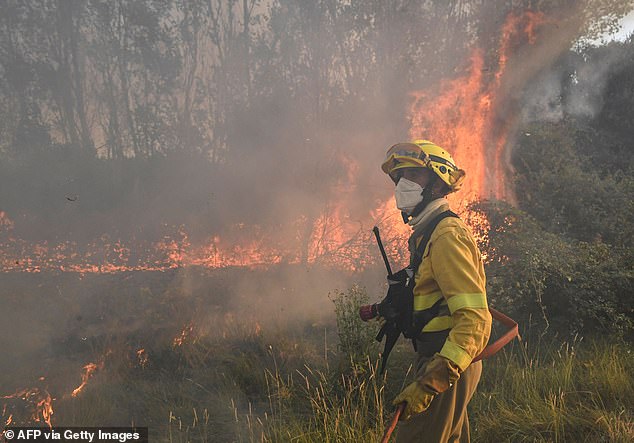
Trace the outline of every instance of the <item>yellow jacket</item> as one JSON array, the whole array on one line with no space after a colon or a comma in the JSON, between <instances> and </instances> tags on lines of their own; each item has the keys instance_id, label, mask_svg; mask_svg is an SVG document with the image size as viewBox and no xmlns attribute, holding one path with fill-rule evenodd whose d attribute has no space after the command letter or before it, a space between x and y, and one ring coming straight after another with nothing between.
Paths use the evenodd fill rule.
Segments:
<instances>
[{"instance_id":1,"label":"yellow jacket","mask_svg":"<svg viewBox=\"0 0 634 443\"><path fill-rule=\"evenodd\" d=\"M454 217L447 217L440 221L433 232L423 254L423 260L416 273L414 292L414 311L427 309L443 297L439 314L426 325L422 332L440 331L450 329L448 337L439 354L455 363L463 372L475 357L484 349L490 336L492 319L488 309L486 295L486 280L482 258L474 238L462 220Z\"/></svg>"}]
</instances>

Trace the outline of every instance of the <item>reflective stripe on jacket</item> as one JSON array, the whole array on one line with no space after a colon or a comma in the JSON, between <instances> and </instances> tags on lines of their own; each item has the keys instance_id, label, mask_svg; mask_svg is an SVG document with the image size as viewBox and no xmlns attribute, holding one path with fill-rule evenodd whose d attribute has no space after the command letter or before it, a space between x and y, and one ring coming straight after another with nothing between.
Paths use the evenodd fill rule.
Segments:
<instances>
[{"instance_id":1,"label":"reflective stripe on jacket","mask_svg":"<svg viewBox=\"0 0 634 443\"><path fill-rule=\"evenodd\" d=\"M435 302L444 297L439 314L424 327L423 332L430 332L451 329L440 354L452 361L463 371L468 367L472 359L484 349L490 336L492 319L488 309L486 295L486 280L481 254L471 233L462 220L454 217L449 217L439 221L423 254L423 260L416 274L414 292L414 311L430 308Z\"/></svg>"}]
</instances>

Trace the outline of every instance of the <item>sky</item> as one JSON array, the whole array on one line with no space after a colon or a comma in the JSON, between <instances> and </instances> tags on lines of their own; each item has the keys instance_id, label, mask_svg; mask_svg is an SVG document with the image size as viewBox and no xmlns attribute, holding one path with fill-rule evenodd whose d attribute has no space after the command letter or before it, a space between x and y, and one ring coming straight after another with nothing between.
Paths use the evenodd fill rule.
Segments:
<instances>
[{"instance_id":1,"label":"sky","mask_svg":"<svg viewBox=\"0 0 634 443\"><path fill-rule=\"evenodd\" d=\"M613 34L606 34L602 36L601 40L605 43L616 40L623 41L627 39L634 31L634 10L625 16L620 20L621 29Z\"/></svg>"}]
</instances>

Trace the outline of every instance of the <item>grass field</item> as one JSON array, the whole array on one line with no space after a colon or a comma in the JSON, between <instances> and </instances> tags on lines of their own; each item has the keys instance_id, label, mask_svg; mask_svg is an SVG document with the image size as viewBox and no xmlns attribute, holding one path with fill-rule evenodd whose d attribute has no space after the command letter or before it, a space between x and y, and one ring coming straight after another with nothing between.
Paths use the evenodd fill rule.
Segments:
<instances>
[{"instance_id":1,"label":"grass field","mask_svg":"<svg viewBox=\"0 0 634 443\"><path fill-rule=\"evenodd\" d=\"M36 404L45 391L52 395L53 426L149 426L151 441L182 442L370 442L379 440L392 410L390 401L411 378L411 365L414 355L409 343L402 341L392 353L385 377L377 376L378 345L372 341L378 325L357 322L356 307L366 301L365 292L356 286L342 294L331 294L331 320L260 323L253 317L225 312L206 319L214 322L212 327L173 323L151 311L163 324L149 333L126 328L95 336L74 347L68 343L47 357L51 375L36 384L40 393L29 398L4 398L0 403L3 422L23 424L45 419ZM612 342L608 339L577 339L565 342L547 336L515 343L493 358L484 362L483 380L469 408L473 441L634 442L634 356L632 344ZM2 396L36 378L36 373L23 372L2 378ZM72 396L86 372L79 370L89 359L96 368L79 394Z\"/></svg>"}]
</instances>

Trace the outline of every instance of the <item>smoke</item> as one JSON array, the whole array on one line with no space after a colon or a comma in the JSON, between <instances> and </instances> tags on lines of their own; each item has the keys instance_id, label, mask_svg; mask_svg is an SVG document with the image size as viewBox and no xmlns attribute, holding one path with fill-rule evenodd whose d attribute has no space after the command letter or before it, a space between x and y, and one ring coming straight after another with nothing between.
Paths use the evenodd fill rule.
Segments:
<instances>
[{"instance_id":1,"label":"smoke","mask_svg":"<svg viewBox=\"0 0 634 443\"><path fill-rule=\"evenodd\" d=\"M529 58L515 66L521 71L527 71L529 75L522 77L520 83L512 85L510 89L515 89L522 104L521 116L524 123L538 120L551 121L558 121L567 116L579 117L591 119L602 110L604 92L607 81L629 57L623 44L616 42L600 47L595 47L588 43L593 37L609 31L613 33L618 29L618 17L631 11L632 4L627 3L612 6L616 9L611 13L596 17L591 14L598 8L591 2L582 2L570 11L565 11L563 15L549 17L548 24L545 28L547 32L540 36L541 43L530 50ZM588 35L580 35L580 29L588 29Z\"/></svg>"},{"instance_id":2,"label":"smoke","mask_svg":"<svg viewBox=\"0 0 634 443\"><path fill-rule=\"evenodd\" d=\"M55 34L66 27L40 26L35 18L20 22L15 11L6 13L0 38L2 90L0 130L0 209L12 223L0 221L0 259L5 269L19 272L1 273L0 322L3 349L16 358L0 360L0 395L58 365L76 380L84 361L75 361L112 342L122 341L141 347L153 343L167 346L188 324L201 336L219 337L230 313L243 324L272 328L310 324L333 328L333 308L327 294L359 281L367 287L372 302L382 297L384 272L369 232L376 222L386 231L400 223L397 213L378 212L393 193L389 182L379 168L387 146L407 139L412 116L407 114L411 91L437 89L444 79L456 79L474 47L482 46L476 29L492 30L494 37L484 50L493 61L502 22L493 20L473 5L457 10L440 2L358 5L358 12L343 6L330 11L318 2L281 2L279 9L260 6L262 15L252 21L250 47L245 49L242 34L214 35L240 28L238 21L214 27L205 14L185 11L163 17L146 16L148 24L182 17L182 27L195 37L162 35L157 45L138 44L136 53L117 53L102 21L108 5L95 13L70 17L91 17L69 34ZM507 64L495 101L495 130L513 132L520 116L525 119L559 119L567 113L589 116L600 110L602 85L619 62L618 50L601 62L588 63L581 58L563 59L584 20L576 9L563 16L548 16L533 45L519 43ZM80 50L55 61L46 43L53 34L67 51L82 31L91 37L76 43ZM88 125L97 154L82 150L82 124ZM145 28L142 19L130 34L146 39L161 26ZM66 273L69 263L95 264L96 270ZM120 271L104 275L105 263ZM127 72L134 86L123 90ZM133 158L135 143L145 149ZM238 20L230 13L217 20ZM499 8L496 20L510 12ZM205 25L196 29L193 15Z\"/></svg>"},{"instance_id":3,"label":"smoke","mask_svg":"<svg viewBox=\"0 0 634 443\"><path fill-rule=\"evenodd\" d=\"M569 53L563 57L555 64L544 69L529 85L524 95L523 120L528 121L540 120L551 121L559 121L567 116L592 119L601 111L604 101L604 92L608 81L612 75L618 71L625 61L623 47L619 44L613 44L601 49L600 56L590 49L588 54Z\"/></svg>"}]
</instances>

